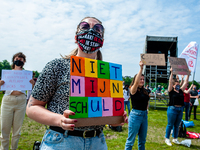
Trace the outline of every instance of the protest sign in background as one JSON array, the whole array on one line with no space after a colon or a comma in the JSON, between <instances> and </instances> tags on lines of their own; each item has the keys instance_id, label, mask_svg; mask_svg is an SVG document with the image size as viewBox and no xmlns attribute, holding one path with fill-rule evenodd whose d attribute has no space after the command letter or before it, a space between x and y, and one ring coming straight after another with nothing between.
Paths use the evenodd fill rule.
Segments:
<instances>
[{"instance_id":1,"label":"protest sign in background","mask_svg":"<svg viewBox=\"0 0 200 150\"><path fill-rule=\"evenodd\" d=\"M173 74L182 75L189 75L190 73L185 59L183 58L172 57L168 57L169 59L170 64L173 70Z\"/></svg>"},{"instance_id":2,"label":"protest sign in background","mask_svg":"<svg viewBox=\"0 0 200 150\"><path fill-rule=\"evenodd\" d=\"M29 82L32 78L32 71L20 70L2 70L2 79L5 83L1 86L1 90L32 90L32 84Z\"/></svg>"},{"instance_id":3,"label":"protest sign in background","mask_svg":"<svg viewBox=\"0 0 200 150\"><path fill-rule=\"evenodd\" d=\"M141 61L142 61L144 65L148 65L161 66L166 66L165 58L165 54L141 54Z\"/></svg>"}]
</instances>

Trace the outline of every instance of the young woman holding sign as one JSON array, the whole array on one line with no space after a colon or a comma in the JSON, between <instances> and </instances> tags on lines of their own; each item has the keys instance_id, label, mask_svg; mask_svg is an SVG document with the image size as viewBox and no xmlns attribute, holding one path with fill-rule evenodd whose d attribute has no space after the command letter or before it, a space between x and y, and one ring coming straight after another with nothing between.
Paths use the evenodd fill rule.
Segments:
<instances>
[{"instance_id":1,"label":"young woman holding sign","mask_svg":"<svg viewBox=\"0 0 200 150\"><path fill-rule=\"evenodd\" d=\"M143 68L143 64L141 60L139 64L140 65L140 69L139 73L135 75L130 86L131 86L130 92L131 96L132 108L133 108L130 113L129 118L128 132L128 136L125 147L125 150L132 150L132 146L134 145L135 138L138 133L138 149L141 150L145 150L145 146L147 131L148 122L147 120L147 116L148 110L147 112L148 107L149 97L148 93L144 87L144 76L142 73Z\"/></svg>"},{"instance_id":2,"label":"young woman holding sign","mask_svg":"<svg viewBox=\"0 0 200 150\"><path fill-rule=\"evenodd\" d=\"M69 103L70 81L70 56L77 56L94 59L102 60L102 56L100 50L99 50L103 45L104 28L99 20L93 17L86 17L81 21L77 27L77 33L76 31L75 41L78 45L78 47L72 51L73 52L64 58L56 59L48 63L43 70L38 79L28 103L26 112L29 117L38 122L50 126L50 127L46 132L43 138L40 149L46 149L51 150L60 149L64 150L65 149L73 150L80 149L82 150L87 149L106 150L107 148L104 135L102 131L104 126L102 125L91 126L83 127L75 127L75 123L77 122L77 119L69 119L69 115L75 115L75 113L69 110ZM89 42L95 43L92 45L98 45L97 47L85 45L85 38L91 35L95 37ZM126 114L125 112L124 118L127 122ZM48 103L47 109L44 107ZM97 41L93 41L93 39L98 39Z\"/></svg>"},{"instance_id":3,"label":"young woman holding sign","mask_svg":"<svg viewBox=\"0 0 200 150\"><path fill-rule=\"evenodd\" d=\"M187 85L189 77L189 75L187 75L182 86L180 86L180 84L178 80L173 78L172 68L170 69L171 73L170 76L168 89L169 93L169 102L167 112L168 123L166 129L165 142L168 146L172 146L172 145L169 138L170 138L171 131L173 128L173 135L172 135L174 139L171 141L176 144L180 144L180 143L177 138L178 138L178 133L179 125L181 121L183 115L184 105L184 95L183 91L184 91Z\"/></svg>"},{"instance_id":4,"label":"young woman holding sign","mask_svg":"<svg viewBox=\"0 0 200 150\"><path fill-rule=\"evenodd\" d=\"M24 118L25 114L26 106L26 91L16 91L10 90L12 91L5 91L5 93L2 100L1 109L1 149L4 150L8 150L9 148L9 140L11 127L13 127L12 133L11 148L12 149L17 149L18 145L18 142L20 137L20 133ZM12 70L23 70L24 63L26 62L26 57L23 53L19 52L20 53L15 54L12 59ZM30 84L31 83L33 87L35 83L34 79L30 80ZM0 86L2 86L5 82L2 80L0 80Z\"/></svg>"}]
</instances>

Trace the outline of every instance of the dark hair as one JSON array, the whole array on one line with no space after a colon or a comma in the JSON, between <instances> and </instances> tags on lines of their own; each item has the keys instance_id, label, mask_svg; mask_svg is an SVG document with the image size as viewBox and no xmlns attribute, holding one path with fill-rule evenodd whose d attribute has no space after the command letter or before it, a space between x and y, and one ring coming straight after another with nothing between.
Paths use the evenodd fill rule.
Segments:
<instances>
[{"instance_id":1,"label":"dark hair","mask_svg":"<svg viewBox=\"0 0 200 150\"><path fill-rule=\"evenodd\" d=\"M137 73L133 78L132 82L131 82L130 86L133 86L135 82L135 77L136 79ZM147 95L148 95L148 93L144 87L144 86L143 84L142 89L143 93ZM140 91L139 87L138 86L137 91ZM144 78L144 74L142 74L141 77L143 76Z\"/></svg>"},{"instance_id":2,"label":"dark hair","mask_svg":"<svg viewBox=\"0 0 200 150\"><path fill-rule=\"evenodd\" d=\"M72 50L69 55L65 55L64 57L61 55L64 59L70 59L71 56L76 56L78 52L78 48L76 48ZM96 60L103 60L101 51L99 50L98 50L96 58ZM90 18L92 18L96 20L101 24L103 23L98 19L94 17L86 17L82 19L81 22L85 19ZM77 34L78 33L79 25L77 25L77 30L75 34ZM104 33L103 31L102 37L104 37ZM104 30L105 32L105 29Z\"/></svg>"},{"instance_id":3,"label":"dark hair","mask_svg":"<svg viewBox=\"0 0 200 150\"><path fill-rule=\"evenodd\" d=\"M179 82L176 78L172 80L172 84L175 85L176 81L178 84Z\"/></svg>"},{"instance_id":4,"label":"dark hair","mask_svg":"<svg viewBox=\"0 0 200 150\"><path fill-rule=\"evenodd\" d=\"M11 68L14 69L15 65L14 62L14 60L16 57L23 58L26 63L26 56L21 52L19 52L13 55ZM22 69L24 65L22 65L21 67Z\"/></svg>"}]
</instances>

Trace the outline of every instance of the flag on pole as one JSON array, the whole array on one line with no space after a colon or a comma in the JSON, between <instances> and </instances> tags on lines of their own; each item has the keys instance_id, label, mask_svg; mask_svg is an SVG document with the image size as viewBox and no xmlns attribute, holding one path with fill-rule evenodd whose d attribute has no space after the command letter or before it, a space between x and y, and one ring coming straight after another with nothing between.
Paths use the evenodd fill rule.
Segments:
<instances>
[{"instance_id":1,"label":"flag on pole","mask_svg":"<svg viewBox=\"0 0 200 150\"><path fill-rule=\"evenodd\" d=\"M192 71L190 72L195 72L197 59L198 49L198 44L195 42L190 42L183 51L180 55L179 58L185 58L186 61L188 65L188 68Z\"/></svg>"}]
</instances>

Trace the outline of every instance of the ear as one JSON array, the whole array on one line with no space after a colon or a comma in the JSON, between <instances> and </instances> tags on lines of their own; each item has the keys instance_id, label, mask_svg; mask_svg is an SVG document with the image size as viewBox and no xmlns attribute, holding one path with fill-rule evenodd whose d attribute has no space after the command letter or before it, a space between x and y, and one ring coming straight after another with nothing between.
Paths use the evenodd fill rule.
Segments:
<instances>
[{"instance_id":1,"label":"ear","mask_svg":"<svg viewBox=\"0 0 200 150\"><path fill-rule=\"evenodd\" d=\"M101 48L103 46L104 40L103 38L102 40L102 44Z\"/></svg>"},{"instance_id":2,"label":"ear","mask_svg":"<svg viewBox=\"0 0 200 150\"><path fill-rule=\"evenodd\" d=\"M75 43L78 43L77 36L76 34L75 37Z\"/></svg>"}]
</instances>

